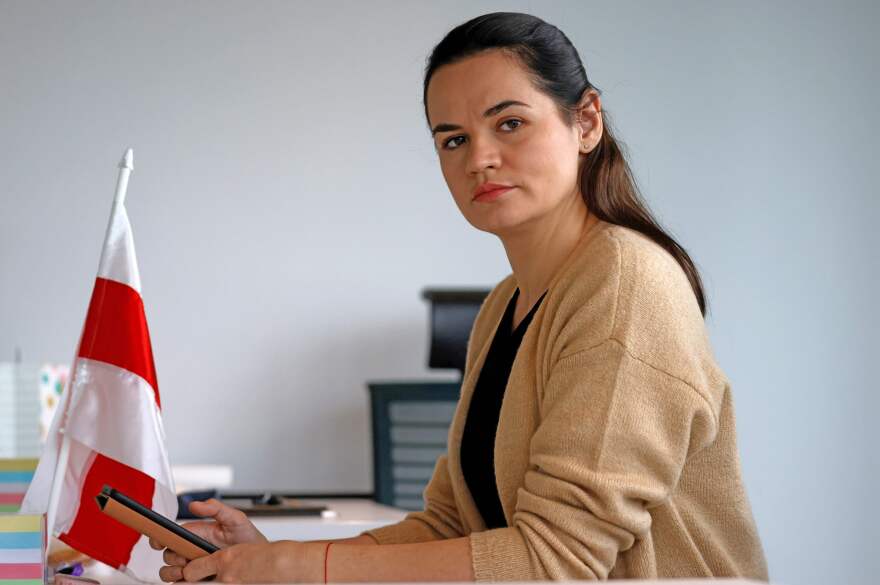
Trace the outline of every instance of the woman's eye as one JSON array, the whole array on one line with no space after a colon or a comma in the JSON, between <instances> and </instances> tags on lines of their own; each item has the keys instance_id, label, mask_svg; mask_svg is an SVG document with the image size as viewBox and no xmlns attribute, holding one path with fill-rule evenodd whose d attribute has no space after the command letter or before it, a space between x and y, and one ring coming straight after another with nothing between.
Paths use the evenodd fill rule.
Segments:
<instances>
[{"instance_id":1,"label":"woman's eye","mask_svg":"<svg viewBox=\"0 0 880 585\"><path fill-rule=\"evenodd\" d=\"M441 145L444 150L455 150L463 143L466 138L465 136L460 135L454 136L442 141ZM503 121L498 127L505 128L505 132L511 132L522 126L524 122L519 119L514 118Z\"/></svg>"},{"instance_id":2,"label":"woman's eye","mask_svg":"<svg viewBox=\"0 0 880 585\"><path fill-rule=\"evenodd\" d=\"M461 143L456 141L460 140L464 140L464 136L454 136L442 142L443 148L449 150L453 150L457 148Z\"/></svg>"},{"instance_id":3,"label":"woman's eye","mask_svg":"<svg viewBox=\"0 0 880 585\"><path fill-rule=\"evenodd\" d=\"M505 121L500 124L502 128L506 126L510 129L509 132L519 127L523 124L522 120L516 119L510 119Z\"/></svg>"}]
</instances>

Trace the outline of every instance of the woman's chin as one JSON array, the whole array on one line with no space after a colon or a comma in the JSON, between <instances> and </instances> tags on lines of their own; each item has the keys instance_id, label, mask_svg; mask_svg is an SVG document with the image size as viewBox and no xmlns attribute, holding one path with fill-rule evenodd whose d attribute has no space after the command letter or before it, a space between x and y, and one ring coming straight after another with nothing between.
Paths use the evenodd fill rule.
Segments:
<instances>
[{"instance_id":1,"label":"woman's chin","mask_svg":"<svg viewBox=\"0 0 880 585\"><path fill-rule=\"evenodd\" d=\"M522 231L526 223L526 218L510 215L512 214L491 214L493 215L470 219L469 220L472 226L481 231L493 234L500 237L513 234Z\"/></svg>"}]
</instances>

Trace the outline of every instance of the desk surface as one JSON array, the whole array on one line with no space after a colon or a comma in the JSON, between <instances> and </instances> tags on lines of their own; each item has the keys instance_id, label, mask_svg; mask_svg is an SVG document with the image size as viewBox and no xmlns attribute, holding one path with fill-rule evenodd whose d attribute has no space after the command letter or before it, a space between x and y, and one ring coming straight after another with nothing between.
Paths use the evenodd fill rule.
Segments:
<instances>
[{"instance_id":1,"label":"desk surface","mask_svg":"<svg viewBox=\"0 0 880 585\"><path fill-rule=\"evenodd\" d=\"M313 503L327 506L335 515L331 517L305 516L252 517L254 524L270 540L316 540L346 538L357 535L366 530L398 522L406 515L405 511L368 500L358 499L335 499L331 500L299 500L305 503Z\"/></svg>"},{"instance_id":2,"label":"desk surface","mask_svg":"<svg viewBox=\"0 0 880 585\"><path fill-rule=\"evenodd\" d=\"M346 538L358 535L364 531L381 526L396 523L406 515L405 511L387 506L365 499L333 499L331 500L300 500L305 503L314 503L326 506L336 514L331 517L307 516L252 517L253 524L270 540L317 540ZM104 585L137 583L125 575L103 564L95 563L87 569L83 576L98 580ZM156 568L157 580L159 564Z\"/></svg>"}]
</instances>

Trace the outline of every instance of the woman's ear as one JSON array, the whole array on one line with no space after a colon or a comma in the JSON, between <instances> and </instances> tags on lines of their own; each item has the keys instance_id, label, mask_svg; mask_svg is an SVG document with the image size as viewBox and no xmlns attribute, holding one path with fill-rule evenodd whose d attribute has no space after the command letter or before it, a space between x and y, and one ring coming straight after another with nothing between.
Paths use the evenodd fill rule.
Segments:
<instances>
[{"instance_id":1,"label":"woman's ear","mask_svg":"<svg viewBox=\"0 0 880 585\"><path fill-rule=\"evenodd\" d=\"M601 138L603 130L603 122L601 112L601 102L599 94L593 87L584 92L576 107L575 113L576 123L579 134L579 149L582 154L588 153L594 149L599 142Z\"/></svg>"}]
</instances>

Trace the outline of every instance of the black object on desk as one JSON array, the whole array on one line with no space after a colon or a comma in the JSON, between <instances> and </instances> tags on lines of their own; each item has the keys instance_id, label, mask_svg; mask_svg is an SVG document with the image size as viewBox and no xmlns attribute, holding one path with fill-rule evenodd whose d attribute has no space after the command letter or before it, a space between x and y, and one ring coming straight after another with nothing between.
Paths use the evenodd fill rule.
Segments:
<instances>
[{"instance_id":1,"label":"black object on desk","mask_svg":"<svg viewBox=\"0 0 880 585\"><path fill-rule=\"evenodd\" d=\"M201 490L178 494L178 519L196 519L201 518L191 513L189 509L189 503L196 501L203 501L213 498L242 511L249 516L321 516L324 511L328 509L327 506L321 505L306 504L298 501L295 496L289 494L269 492L222 492L218 490Z\"/></svg>"}]
</instances>

